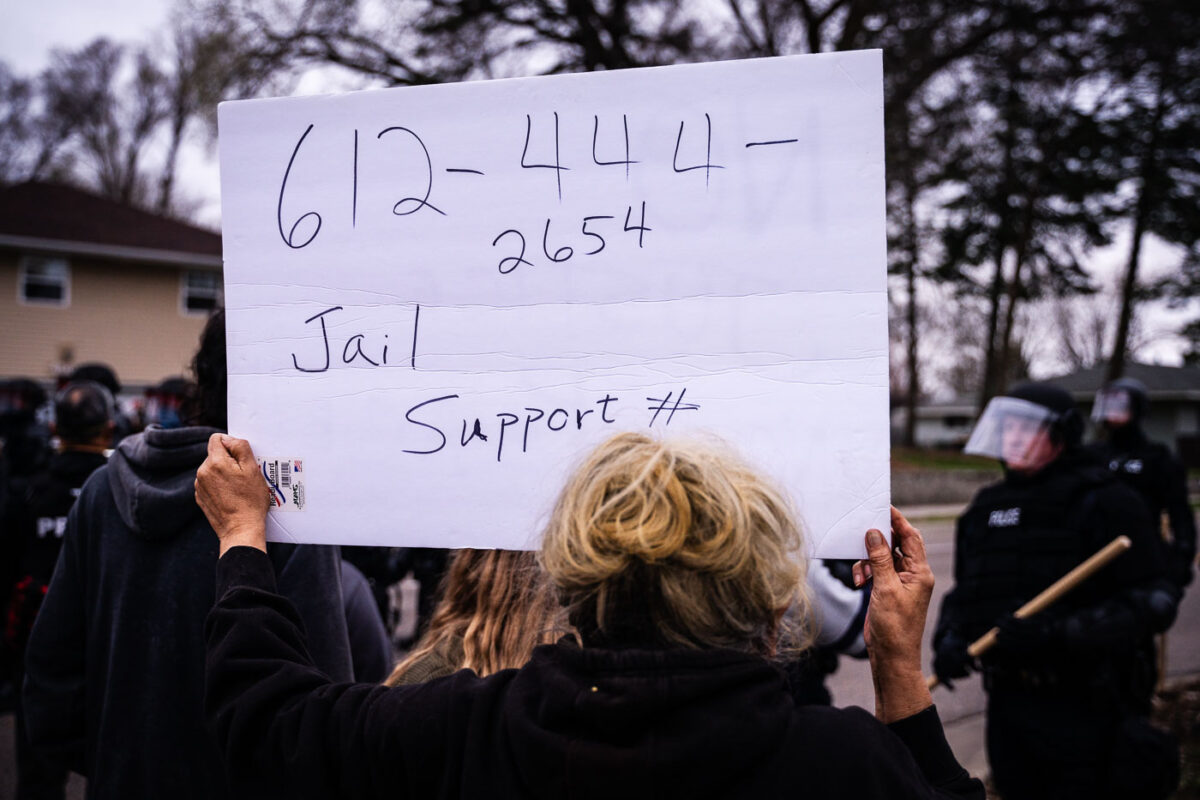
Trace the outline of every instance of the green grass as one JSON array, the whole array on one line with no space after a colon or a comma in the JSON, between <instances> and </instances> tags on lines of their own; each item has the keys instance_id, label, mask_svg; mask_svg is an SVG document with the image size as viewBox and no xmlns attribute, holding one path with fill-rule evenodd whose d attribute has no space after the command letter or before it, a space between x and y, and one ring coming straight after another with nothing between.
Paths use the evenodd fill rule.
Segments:
<instances>
[{"instance_id":1,"label":"green grass","mask_svg":"<svg viewBox=\"0 0 1200 800\"><path fill-rule=\"evenodd\" d=\"M915 448L893 447L891 451L891 465L893 470L934 469L962 469L1000 473L1000 464L992 459L963 454L959 451Z\"/></svg>"}]
</instances>

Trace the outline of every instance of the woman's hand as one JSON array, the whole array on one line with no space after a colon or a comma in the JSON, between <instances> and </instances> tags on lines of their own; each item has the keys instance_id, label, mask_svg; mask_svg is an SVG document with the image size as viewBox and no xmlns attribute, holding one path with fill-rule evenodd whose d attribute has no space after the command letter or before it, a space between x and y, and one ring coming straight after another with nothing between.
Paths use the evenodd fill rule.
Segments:
<instances>
[{"instance_id":1,"label":"woman's hand","mask_svg":"<svg viewBox=\"0 0 1200 800\"><path fill-rule=\"evenodd\" d=\"M887 723L915 714L933 703L921 670L921 648L923 631L934 584L933 574L928 564L922 535L893 506L891 516L894 549L889 550L886 540L878 530L868 531L866 537L868 560L857 562L853 570L855 584L861 586L868 578L872 579L871 596L864 633L876 689L876 715Z\"/></svg>"},{"instance_id":2,"label":"woman's hand","mask_svg":"<svg viewBox=\"0 0 1200 800\"><path fill-rule=\"evenodd\" d=\"M270 496L269 489L258 467L250 445L247 441L223 434L212 434L208 444L208 457L199 469L195 483L196 500L220 540L220 556L234 546L250 546L266 551L265 522Z\"/></svg>"}]
</instances>

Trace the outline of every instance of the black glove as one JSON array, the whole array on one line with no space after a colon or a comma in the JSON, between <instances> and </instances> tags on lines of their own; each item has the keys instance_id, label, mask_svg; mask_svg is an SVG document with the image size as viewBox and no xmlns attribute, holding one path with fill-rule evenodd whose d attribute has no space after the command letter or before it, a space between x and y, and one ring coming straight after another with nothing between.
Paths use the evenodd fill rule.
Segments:
<instances>
[{"instance_id":1,"label":"black glove","mask_svg":"<svg viewBox=\"0 0 1200 800\"><path fill-rule=\"evenodd\" d=\"M996 650L1009 654L1028 654L1041 652L1050 647L1065 645L1066 632L1061 620L1042 614L1020 619L1010 614L997 623L998 633L995 646Z\"/></svg>"},{"instance_id":2,"label":"black glove","mask_svg":"<svg viewBox=\"0 0 1200 800\"><path fill-rule=\"evenodd\" d=\"M974 660L967 653L968 644L962 638L955 634L947 634L938 643L935 650L934 671L940 683L948 689L953 689L952 680L966 678L975 667Z\"/></svg>"},{"instance_id":3,"label":"black glove","mask_svg":"<svg viewBox=\"0 0 1200 800\"><path fill-rule=\"evenodd\" d=\"M1193 581L1195 553L1178 548L1172 555L1169 566L1170 578L1181 589L1186 587Z\"/></svg>"}]
</instances>

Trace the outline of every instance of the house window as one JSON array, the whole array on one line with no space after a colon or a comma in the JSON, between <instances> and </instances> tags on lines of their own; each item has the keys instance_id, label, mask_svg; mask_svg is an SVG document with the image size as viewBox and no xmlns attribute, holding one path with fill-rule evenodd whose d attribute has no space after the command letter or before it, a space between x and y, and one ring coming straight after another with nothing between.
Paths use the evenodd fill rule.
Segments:
<instances>
[{"instance_id":1,"label":"house window","mask_svg":"<svg viewBox=\"0 0 1200 800\"><path fill-rule=\"evenodd\" d=\"M220 306L222 299L222 282L220 273L213 271L185 271L181 277L181 307L184 314L202 314L207 315Z\"/></svg>"},{"instance_id":2,"label":"house window","mask_svg":"<svg viewBox=\"0 0 1200 800\"><path fill-rule=\"evenodd\" d=\"M65 307L69 305L70 297L70 267L66 260L61 258L33 257L25 257L20 263L18 279L18 299L20 303Z\"/></svg>"}]
</instances>

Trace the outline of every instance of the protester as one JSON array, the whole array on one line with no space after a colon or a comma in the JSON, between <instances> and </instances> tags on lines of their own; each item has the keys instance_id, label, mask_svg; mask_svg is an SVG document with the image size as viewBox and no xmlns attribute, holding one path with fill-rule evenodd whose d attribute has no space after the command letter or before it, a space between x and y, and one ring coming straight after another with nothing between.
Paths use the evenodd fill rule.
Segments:
<instances>
[{"instance_id":1,"label":"protester","mask_svg":"<svg viewBox=\"0 0 1200 800\"><path fill-rule=\"evenodd\" d=\"M193 485L209 436L225 428L226 386L224 316L218 313L206 324L193 365L197 386L183 415L192 425L169 430L153 427L122 442L108 462L90 477L68 518L62 552L28 644L24 698L30 740L59 763L87 777L89 798L218 798L230 796L219 756L202 720L204 618L214 599L212 571L218 555L213 533L194 503ZM351 678L351 663L341 600L337 549L272 544L268 560L310 634L309 651L323 673L336 681Z\"/></svg>"},{"instance_id":2,"label":"protester","mask_svg":"<svg viewBox=\"0 0 1200 800\"><path fill-rule=\"evenodd\" d=\"M184 406L191 391L188 381L182 377L174 376L165 379L158 384L145 390L145 415L147 424L153 424L165 429L179 428L183 423Z\"/></svg>"},{"instance_id":3,"label":"protester","mask_svg":"<svg viewBox=\"0 0 1200 800\"><path fill-rule=\"evenodd\" d=\"M987 749L995 785L1004 799L1165 797L1165 786L1172 785L1171 760L1179 754L1146 723L1144 682L1153 680L1153 669L1142 657L1145 641L1172 622L1176 604L1144 506L1135 494L1081 451L1083 421L1068 393L1049 384L1027 383L990 402L967 443L966 452L1000 459L1006 471L1003 480L980 491L957 522L954 587L944 597L935 636L935 671L947 686L976 667L967 653L968 644L998 624L997 644L982 657L987 706ZM1014 611L1122 533L1132 539L1132 548L1046 611L1024 619L1014 618Z\"/></svg>"},{"instance_id":4,"label":"protester","mask_svg":"<svg viewBox=\"0 0 1200 800\"><path fill-rule=\"evenodd\" d=\"M1089 448L1117 477L1136 491L1146 505L1156 527L1166 517L1170 535L1164 542L1168 573L1181 590L1193 580L1197 536L1193 512L1189 502L1185 469L1164 444L1149 440L1141 426L1150 406L1146 387L1135 379L1125 378L1110 383L1096 396L1091 418L1101 426L1102 439Z\"/></svg>"},{"instance_id":5,"label":"protester","mask_svg":"<svg viewBox=\"0 0 1200 800\"><path fill-rule=\"evenodd\" d=\"M30 631L49 585L61 547L69 512L86 479L107 461L106 451L113 437L114 401L106 387L90 381L69 383L55 398L55 420L50 429L59 441L58 451L51 459L47 468L31 479L19 534L21 545L18 578L11 597L4 632L5 645L13 658L15 683L19 686L23 677L22 663ZM67 776L66 770L54 764L29 746L24 709L18 698L15 709L17 778L16 797L20 800L63 797Z\"/></svg>"},{"instance_id":6,"label":"protester","mask_svg":"<svg viewBox=\"0 0 1200 800\"><path fill-rule=\"evenodd\" d=\"M391 669L394 658L390 639L367 579L355 565L343 558L340 563L344 615L346 619L354 681L376 683L383 681Z\"/></svg>"},{"instance_id":7,"label":"protester","mask_svg":"<svg viewBox=\"0 0 1200 800\"><path fill-rule=\"evenodd\" d=\"M115 447L121 440L135 432L135 422L121 410L118 402L122 387L113 369L105 363L91 362L76 366L67 377L67 383L73 383L81 381L91 381L106 387L117 404L114 412L112 440L110 446Z\"/></svg>"},{"instance_id":8,"label":"protester","mask_svg":"<svg viewBox=\"0 0 1200 800\"><path fill-rule=\"evenodd\" d=\"M219 536L218 602L209 616L206 709L233 785L249 797L664 797L983 797L982 786L967 775L951 754L920 669L920 639L933 582L920 535L896 511L892 515L898 561L877 530L867 534L873 597L867 635L877 689L877 721L861 710L796 706L781 672L766 660L789 639L782 613L793 603L804 605L800 534L782 498L746 467L698 445L662 443L628 432L603 443L565 486L544 535L540 559L582 640L538 647L527 665L481 678L467 671L421 685L392 688L331 683L307 656L303 623L276 590L271 564L264 556L264 488L247 441L214 436L197 482L197 499Z\"/></svg>"},{"instance_id":9,"label":"protester","mask_svg":"<svg viewBox=\"0 0 1200 800\"><path fill-rule=\"evenodd\" d=\"M538 565L534 552L462 549L454 554L440 588L440 596L427 630L404 660L398 664L386 681L389 686L419 683L447 675L464 668L473 669L481 678L503 669L520 667L528 661L537 645L551 643L567 630L547 577Z\"/></svg>"},{"instance_id":10,"label":"protester","mask_svg":"<svg viewBox=\"0 0 1200 800\"><path fill-rule=\"evenodd\" d=\"M46 391L41 385L31 379L18 378L0 381L0 618L8 618L8 602L17 581L23 543L21 535L30 481L34 475L43 470L51 457L49 430L39 417L47 399ZM20 671L19 665L11 663L10 653L0 647L0 709L14 705L16 691L12 691L14 674Z\"/></svg>"}]
</instances>

